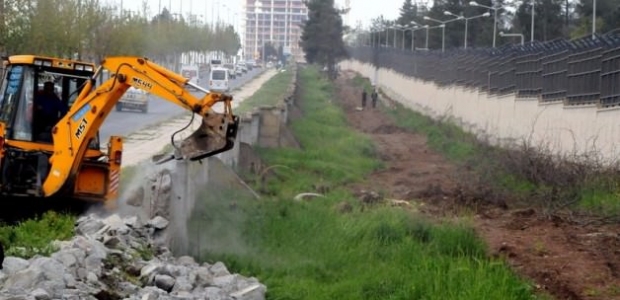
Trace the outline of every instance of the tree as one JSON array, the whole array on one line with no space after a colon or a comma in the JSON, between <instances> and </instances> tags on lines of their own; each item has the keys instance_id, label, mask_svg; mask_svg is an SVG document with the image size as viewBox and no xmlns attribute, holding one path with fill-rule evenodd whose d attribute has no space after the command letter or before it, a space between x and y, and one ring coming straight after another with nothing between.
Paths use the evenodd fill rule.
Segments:
<instances>
[{"instance_id":1,"label":"tree","mask_svg":"<svg viewBox=\"0 0 620 300\"><path fill-rule=\"evenodd\" d=\"M412 0L405 0L402 7L400 9L400 15L396 22L396 23L400 25L409 28L413 27L412 21L418 24L421 24L421 20L418 17L418 7L412 3ZM411 44L412 32L411 30L408 30L401 35L398 39L402 40L398 43L404 46L403 48L409 48ZM404 42L402 37L404 34Z\"/></svg>"},{"instance_id":2,"label":"tree","mask_svg":"<svg viewBox=\"0 0 620 300\"><path fill-rule=\"evenodd\" d=\"M596 14L597 18L597 33L604 33L615 29L620 28L620 3L616 0L597 0ZM576 12L579 17L577 27L571 32L571 36L575 38L583 36L591 33L593 5L592 0L580 0L576 7Z\"/></svg>"},{"instance_id":3,"label":"tree","mask_svg":"<svg viewBox=\"0 0 620 300\"><path fill-rule=\"evenodd\" d=\"M305 2L308 8L308 20L304 23L301 38L301 46L305 53L306 60L310 63L315 63L327 66L330 72L334 72L335 64L340 60L348 57L343 38L343 24L340 12L334 6L334 0L309 0Z\"/></svg>"},{"instance_id":4,"label":"tree","mask_svg":"<svg viewBox=\"0 0 620 300\"><path fill-rule=\"evenodd\" d=\"M494 11L483 7L467 5L469 1L459 0L436 0L434 5L429 11L428 16L434 19L444 21L457 18L451 15L447 16L446 11L456 15L468 18L475 16L479 16L487 12L490 12L490 17L484 17L468 20L468 47L492 47L494 27ZM447 23L445 29L445 49L464 47L465 29L465 21L461 19ZM442 28L436 28L429 31L429 48L437 49L441 49L442 45ZM506 9L498 9L497 32L504 30L504 25L511 16ZM477 0L478 4L491 7L506 7L505 0ZM441 24L436 22L426 23L432 26L437 26ZM499 39L496 43L499 44Z\"/></svg>"},{"instance_id":5,"label":"tree","mask_svg":"<svg viewBox=\"0 0 620 300\"><path fill-rule=\"evenodd\" d=\"M234 56L240 47L239 37L232 26L218 26L214 28L204 25L200 26L197 22L187 22L181 17L176 17L166 9L149 21L145 13L137 13L126 10L120 13L117 7L106 5L100 0L0 0L0 52L8 55L28 53L80 59L90 61L100 61L104 56L117 55L132 55L149 57L159 62L167 62L168 66L175 63L181 53L190 53L195 57L197 52L219 51Z\"/></svg>"},{"instance_id":6,"label":"tree","mask_svg":"<svg viewBox=\"0 0 620 300\"><path fill-rule=\"evenodd\" d=\"M537 0L535 7L535 25L534 39L537 41L547 41L564 37L565 20L563 7L565 0ZM513 21L514 31L525 35L526 39L531 38L531 1L525 1L518 7L515 18Z\"/></svg>"}]
</instances>

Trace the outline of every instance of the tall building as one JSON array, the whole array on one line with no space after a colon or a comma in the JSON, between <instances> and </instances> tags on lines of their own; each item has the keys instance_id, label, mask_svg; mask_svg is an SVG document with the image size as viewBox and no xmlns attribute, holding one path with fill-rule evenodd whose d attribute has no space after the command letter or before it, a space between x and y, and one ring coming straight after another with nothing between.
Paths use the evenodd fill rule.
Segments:
<instances>
[{"instance_id":1,"label":"tall building","mask_svg":"<svg viewBox=\"0 0 620 300\"><path fill-rule=\"evenodd\" d=\"M299 45L302 29L300 26L308 18L308 11L306 6L302 0L244 0L244 12L245 16L243 26L243 51L245 59L255 59L259 58L263 44L270 42L277 50L281 45L286 53L291 54L298 60L303 60L303 52Z\"/></svg>"}]
</instances>

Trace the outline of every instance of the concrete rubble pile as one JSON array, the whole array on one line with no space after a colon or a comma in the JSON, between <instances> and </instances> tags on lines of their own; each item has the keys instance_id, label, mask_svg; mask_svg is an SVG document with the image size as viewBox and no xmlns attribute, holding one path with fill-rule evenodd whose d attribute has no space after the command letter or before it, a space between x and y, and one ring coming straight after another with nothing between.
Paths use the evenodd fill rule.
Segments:
<instances>
[{"instance_id":1,"label":"concrete rubble pile","mask_svg":"<svg viewBox=\"0 0 620 300\"><path fill-rule=\"evenodd\" d=\"M28 260L14 257L6 257L0 275L0 299L13 300L78 299L134 299L139 300L194 299L226 300L233 299L256 300L265 299L266 287L255 278L247 278L237 274L231 274L222 263L208 264L198 264L192 257L186 256L175 258L165 245L165 230L169 222L164 218L158 216L144 224L136 217L121 218L117 215L101 218L90 215L79 219L76 224L76 234L70 241L54 242L59 250L48 257L36 256Z\"/></svg>"}]
</instances>

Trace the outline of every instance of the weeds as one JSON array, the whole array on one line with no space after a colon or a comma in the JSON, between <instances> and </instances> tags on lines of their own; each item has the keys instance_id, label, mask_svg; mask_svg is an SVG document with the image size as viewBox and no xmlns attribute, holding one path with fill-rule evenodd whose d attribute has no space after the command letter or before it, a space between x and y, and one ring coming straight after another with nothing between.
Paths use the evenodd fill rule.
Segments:
<instances>
[{"instance_id":1,"label":"weeds","mask_svg":"<svg viewBox=\"0 0 620 300\"><path fill-rule=\"evenodd\" d=\"M405 210L378 205L366 209L344 185L361 180L381 166L371 141L366 137L348 128L342 111L336 106L329 104L333 96L333 86L313 68L300 70L300 87L298 103L304 112L304 117L294 121L292 127L303 149L261 149L260 154L268 165L282 165L288 168L274 168L266 184L271 197L263 197L258 201L243 201L243 197L229 198L226 194L205 209L212 224L222 218L231 228L237 228L244 243L203 253L200 259L208 261L223 261L232 271L255 276L268 286L268 299L532 299L532 292L529 285L518 278L501 262L486 259L485 246L475 235L470 225L463 223L434 224ZM293 202L294 195L301 192L319 192L318 188L329 182L330 188L321 190L326 196L303 202ZM230 236L227 230L208 241L212 245L226 244ZM235 199L236 205L233 209L225 204L225 199ZM343 203L347 204L348 210L339 210Z\"/></svg>"},{"instance_id":2,"label":"weeds","mask_svg":"<svg viewBox=\"0 0 620 300\"><path fill-rule=\"evenodd\" d=\"M513 207L537 207L547 216L569 210L589 215L596 214L608 220L617 221L620 213L620 202L617 198L620 194L620 173L615 166L606 166L594 156L571 154L559 156L547 145L533 146L526 140L505 148L493 146L487 141L464 131L449 119L435 120L405 108L400 103L391 103L390 107L384 107L385 111L402 127L426 135L430 147L441 153L461 167L462 172L457 181L462 183L458 192L459 196L479 201Z\"/></svg>"},{"instance_id":3,"label":"weeds","mask_svg":"<svg viewBox=\"0 0 620 300\"><path fill-rule=\"evenodd\" d=\"M35 218L27 220L15 226L4 226L0 227L0 241L5 247L5 255L25 258L29 258L36 255L49 255L57 250L51 242L55 240L69 240L73 235L74 224L76 219L75 216L58 213L51 211L45 213L39 218Z\"/></svg>"}]
</instances>

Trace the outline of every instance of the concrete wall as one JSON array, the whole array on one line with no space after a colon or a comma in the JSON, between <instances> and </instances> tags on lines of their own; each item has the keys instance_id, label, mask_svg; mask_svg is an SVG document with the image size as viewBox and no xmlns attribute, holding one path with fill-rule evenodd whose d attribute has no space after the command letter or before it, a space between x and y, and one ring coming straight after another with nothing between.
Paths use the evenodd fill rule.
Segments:
<instances>
[{"instance_id":1,"label":"concrete wall","mask_svg":"<svg viewBox=\"0 0 620 300\"><path fill-rule=\"evenodd\" d=\"M433 117L450 117L468 131L488 137L491 141L505 145L527 141L532 145L549 148L559 155L570 154L596 153L597 157L608 163L615 162L620 150L620 113L617 109L599 109L595 106L565 106L562 102L542 103L535 98L531 99L516 98L514 94L499 97L460 87L441 88L432 83L405 76L388 69L377 69L373 65L351 60L341 63L342 70L353 70L369 78L381 88L385 95L401 103L407 107Z\"/></svg>"},{"instance_id":2,"label":"concrete wall","mask_svg":"<svg viewBox=\"0 0 620 300\"><path fill-rule=\"evenodd\" d=\"M250 161L254 160L252 154L247 152L255 146L268 148L272 147L291 146L290 135L287 130L286 125L288 121L290 108L294 105L294 95L296 90L297 78L297 70L294 66L290 71L294 73L292 80L280 102L273 106L264 106L255 108L253 111L241 117L236 143L234 149L217 155L217 157L227 165L237 171L242 171L238 168L240 160ZM248 166L248 163L243 163L244 168ZM242 143L246 147L241 147Z\"/></svg>"},{"instance_id":3,"label":"concrete wall","mask_svg":"<svg viewBox=\"0 0 620 300\"><path fill-rule=\"evenodd\" d=\"M236 174L242 172L257 172L261 169L260 160L254 152L253 147L279 147L294 144L290 142L290 134L286 126L289 116L288 112L294 103L294 95L296 90L297 70L293 68L295 75L280 103L272 107L259 107L241 118L234 148L198 163L194 162L178 161L149 168L149 174L144 176L143 183L137 188L143 190L139 198L124 202L136 202L132 210L126 210L132 214L148 218L161 215L170 220L170 224L166 238L168 244L175 253L179 255L188 254L189 237L187 235L187 225L194 209L196 198L202 186L211 181L224 181L239 182L241 189L249 189ZM222 165L229 169L223 171Z\"/></svg>"}]
</instances>

